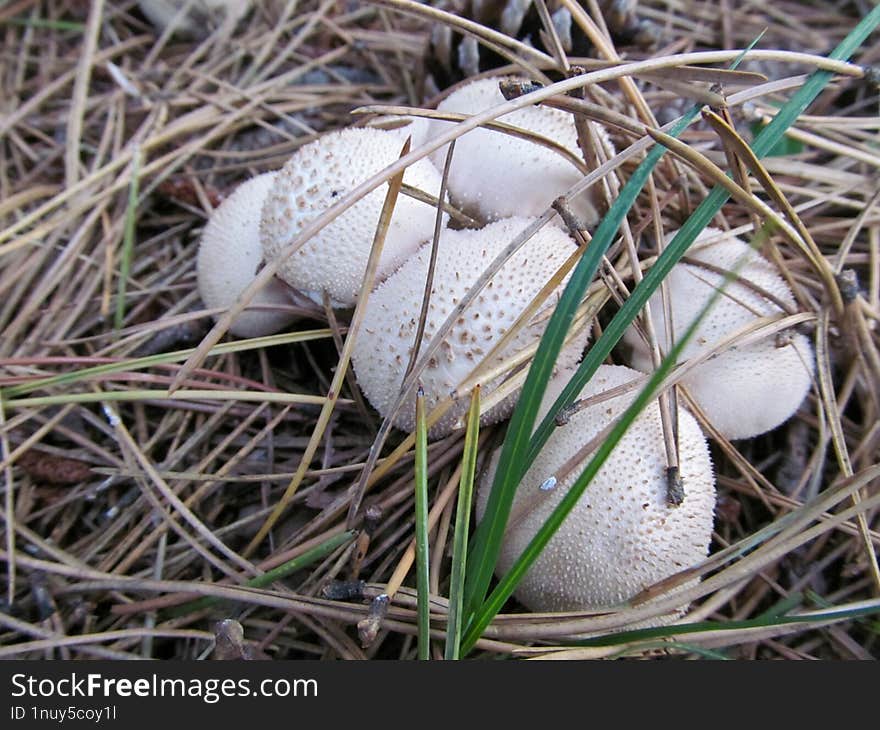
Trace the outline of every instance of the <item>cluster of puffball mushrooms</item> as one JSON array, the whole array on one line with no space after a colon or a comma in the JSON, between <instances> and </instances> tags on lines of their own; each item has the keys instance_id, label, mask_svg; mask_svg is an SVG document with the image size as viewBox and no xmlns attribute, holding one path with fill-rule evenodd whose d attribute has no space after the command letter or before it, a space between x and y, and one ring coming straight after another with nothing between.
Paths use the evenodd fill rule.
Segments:
<instances>
[{"instance_id":1,"label":"cluster of puffball mushrooms","mask_svg":"<svg viewBox=\"0 0 880 730\"><path fill-rule=\"evenodd\" d=\"M351 359L356 378L368 400L384 417L395 402L415 347L420 353L500 251L583 176L560 152L519 137L480 127L458 138L448 178L448 202L484 224L481 228L453 228L443 219L422 342L415 343L430 257L446 147L408 167L402 181L425 195L398 197ZM684 405L677 405L678 463L685 495L677 506L667 499L667 455L659 405L655 401L642 412L518 588L517 600L533 611L591 610L617 605L658 581L701 562L708 555L716 491L709 449L697 420ZM664 353L684 333L732 268L737 270L681 355L686 373L680 381L713 433L729 439L749 438L776 427L795 412L809 389L813 373L811 345L802 334L754 336L758 325L795 307L793 295L775 267L739 238L708 228L665 282L666 298L650 301L651 323ZM416 146L449 130L454 122L420 119L404 129L348 128L328 133L298 149L282 169L247 180L214 211L202 234L197 264L198 284L205 305L223 310L232 305L263 264L276 258L307 224L359 184L397 160L406 135ZM577 248L562 224L542 226L486 283L436 350L419 379L429 412L479 366L492 375L480 385L485 396L506 380L499 365L537 342L566 279L504 347L494 347ZM231 326L231 333L245 338L270 334L287 327L291 289L343 309L356 304L387 188L386 184L369 193L289 256L274 279ZM580 394L581 408L553 433L517 490L498 570L507 570L565 494L580 470L571 467L551 490L546 481L605 431L632 401L653 361L644 337L635 328L627 334L632 367L602 365ZM498 120L547 138L578 156L577 132L570 113L531 105ZM446 97L437 110L467 115L482 112L504 101L497 77L467 83ZM542 417L567 381L587 344L587 324L571 335L559 359L543 405ZM483 425L498 422L510 415L517 393L501 396L481 418ZM461 402L431 428L431 439L452 433L468 405ZM414 426L414 395L393 417L394 426L411 432ZM490 457L477 502L477 518L482 517L496 462ZM587 202L576 213L594 224L596 213ZM606 133L596 133L608 156L615 154Z\"/></svg>"}]
</instances>

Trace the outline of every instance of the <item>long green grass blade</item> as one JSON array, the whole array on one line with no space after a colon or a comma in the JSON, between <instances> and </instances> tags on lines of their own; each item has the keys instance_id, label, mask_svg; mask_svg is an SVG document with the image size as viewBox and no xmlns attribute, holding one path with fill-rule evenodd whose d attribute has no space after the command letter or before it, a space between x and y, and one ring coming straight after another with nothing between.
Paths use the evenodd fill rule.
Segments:
<instances>
[{"instance_id":1,"label":"long green grass blade","mask_svg":"<svg viewBox=\"0 0 880 730\"><path fill-rule=\"evenodd\" d=\"M50 20L38 18L8 18L0 22L0 25L6 25L37 28L62 31L74 31L80 33L85 32L85 24L72 21L54 20Z\"/></svg>"},{"instance_id":2,"label":"long green grass blade","mask_svg":"<svg viewBox=\"0 0 880 730\"><path fill-rule=\"evenodd\" d=\"M667 637L671 635L698 635L702 633L730 632L734 634L743 630L786 626L795 624L853 620L863 620L871 616L880 614L880 604L875 600L848 606L834 606L829 604L827 608L790 615L762 615L752 619L725 621L705 621L671 626L640 629L604 635L574 642L578 646L608 646Z\"/></svg>"},{"instance_id":3,"label":"long green grass blade","mask_svg":"<svg viewBox=\"0 0 880 730\"><path fill-rule=\"evenodd\" d=\"M499 459L499 464L483 518L475 532L467 574L465 600L470 615L484 599L494 570L517 484L529 465L525 457L540 404L555 363L576 311L620 225L665 149L656 145L651 149L625 186L597 229L587 250L578 263L551 317L534 358L508 428ZM680 134L699 112L696 106L669 133L674 136Z\"/></svg>"},{"instance_id":4,"label":"long green grass blade","mask_svg":"<svg viewBox=\"0 0 880 730\"><path fill-rule=\"evenodd\" d=\"M39 389L57 385L70 385L98 376L140 370L155 366L185 361L196 349L187 349L137 358L126 359L76 370L58 375L41 378L1 389L5 398L13 398ZM279 345L332 337L332 332L329 328L299 332L286 333L218 344L209 351L208 357L259 349Z\"/></svg>"},{"instance_id":5,"label":"long green grass blade","mask_svg":"<svg viewBox=\"0 0 880 730\"><path fill-rule=\"evenodd\" d=\"M465 571L470 517L478 448L480 397L480 386L474 388L468 414L462 460L462 468L456 509L449 597L447 630L445 652L445 660L456 660L460 658Z\"/></svg>"},{"instance_id":6,"label":"long green grass blade","mask_svg":"<svg viewBox=\"0 0 880 730\"><path fill-rule=\"evenodd\" d=\"M548 518L507 573L501 579L493 592L477 612L463 642L463 650L468 651L511 595L520 581L569 514L625 434L647 405L654 399L661 384L677 363L683 350L693 337L701 323L746 261L744 256L725 276L724 282L714 290L711 296L698 315L671 349L646 384L597 448L595 453L580 476L571 486Z\"/></svg>"},{"instance_id":7,"label":"long green grass blade","mask_svg":"<svg viewBox=\"0 0 880 730\"><path fill-rule=\"evenodd\" d=\"M475 533L468 570L465 599L470 616L485 597L497 559L517 484L535 458L536 451L529 448L532 431L547 384L576 310L596 272L619 227L665 151L662 146L654 146L623 188L596 230L587 251L577 265L551 317L534 358L510 422L500 456L498 468L483 518ZM700 106L695 104L668 133L676 138L699 114ZM760 36L730 65L734 70Z\"/></svg>"},{"instance_id":8,"label":"long green grass blade","mask_svg":"<svg viewBox=\"0 0 880 730\"><path fill-rule=\"evenodd\" d=\"M341 546L352 540L355 535L355 531L349 530L332 537L298 556L263 574L246 581L245 585L252 588L263 588L274 582L305 568L328 555ZM208 596L168 610L166 614L167 618L177 618L207 608L224 599Z\"/></svg>"},{"instance_id":9,"label":"long green grass blade","mask_svg":"<svg viewBox=\"0 0 880 730\"><path fill-rule=\"evenodd\" d=\"M428 530L427 449L427 430L423 391L420 387L417 393L416 402L415 480L415 523L416 545L417 588L418 638L418 655L420 660L430 660L430 608L429 601L430 593L429 570Z\"/></svg>"},{"instance_id":10,"label":"long green grass blade","mask_svg":"<svg viewBox=\"0 0 880 730\"><path fill-rule=\"evenodd\" d=\"M106 391L98 390L81 393L65 393L49 396L12 399L4 402L6 407L15 409L62 405L74 403L118 402L159 401L177 401L191 399L223 401L240 401L264 403L323 405L327 400L325 396L268 391L204 389L180 389L169 395L167 389L146 389ZM340 400L336 402L349 402Z\"/></svg>"}]
</instances>

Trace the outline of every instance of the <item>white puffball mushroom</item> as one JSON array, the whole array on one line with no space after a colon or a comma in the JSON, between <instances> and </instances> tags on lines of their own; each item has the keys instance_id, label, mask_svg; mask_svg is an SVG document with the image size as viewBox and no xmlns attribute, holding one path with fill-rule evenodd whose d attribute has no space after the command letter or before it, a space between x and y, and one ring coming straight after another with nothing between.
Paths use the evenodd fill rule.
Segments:
<instances>
[{"instance_id":1,"label":"white puffball mushroom","mask_svg":"<svg viewBox=\"0 0 880 730\"><path fill-rule=\"evenodd\" d=\"M197 279L200 296L208 308L228 308L235 302L240 294L253 280L263 262L263 254L259 236L259 222L261 206L274 180L275 173L271 172L254 177L243 183L213 211L202 233L197 258ZM281 330L293 321L294 316L288 312L255 309L259 307L277 307L292 304L288 289L283 282L273 279L255 295L246 311L237 317L230 328L231 333L240 337L256 337L272 334Z\"/></svg>"},{"instance_id":2,"label":"white puffball mushroom","mask_svg":"<svg viewBox=\"0 0 880 730\"><path fill-rule=\"evenodd\" d=\"M174 27L174 32L185 34L198 34L205 26L215 27L225 21L233 25L245 15L252 5L250 0L180 0L139 0L138 4L142 13L160 32L164 32L183 8L188 5L188 8L179 18Z\"/></svg>"},{"instance_id":3,"label":"white puffball mushroom","mask_svg":"<svg viewBox=\"0 0 880 730\"><path fill-rule=\"evenodd\" d=\"M427 412L465 380L505 333L549 279L577 248L560 228L545 226L509 259L467 307L420 376ZM398 396L417 330L431 251L430 241L370 295L361 329L353 349L352 362L359 385L371 403L384 417ZM443 230L439 240L436 266L420 354L451 312L492 261L533 219L509 218L479 229ZM546 317L561 291L561 286L544 303L532 323L518 333L491 364L495 366L538 339L546 326ZM452 407L430 431L431 439L449 434L468 408L467 398ZM558 367L572 366L579 358L588 338L587 328L583 328L560 354ZM405 402L392 423L402 430L415 430L415 395ZM515 402L515 393L488 410L482 420L485 425L507 417ZM480 385L483 399L503 380L499 376Z\"/></svg>"},{"instance_id":4,"label":"white puffball mushroom","mask_svg":"<svg viewBox=\"0 0 880 730\"><path fill-rule=\"evenodd\" d=\"M750 438L775 428L793 415L810 389L814 368L814 357L810 341L801 333L791 331L778 338L772 335L757 342L735 346L698 365L681 381L715 428L728 439ZM743 281L731 280L684 349L680 361L697 356L715 347L720 341L753 322L756 317L778 315L782 310L774 301L760 293L765 292L786 305L795 306L794 296L775 266L740 239L729 236L707 245L700 244L724 234L720 230L709 228L700 233L687 254L689 258L708 264L722 272L734 270L740 260L746 261L736 274ZM672 269L666 280L673 322L672 335L677 342L724 281L724 274L690 263L681 262ZM626 333L626 341L633 346L632 365L646 372L653 370L647 346L633 329ZM653 324L662 350L667 350L666 318L658 291L650 301Z\"/></svg>"},{"instance_id":5,"label":"white puffball mushroom","mask_svg":"<svg viewBox=\"0 0 880 730\"><path fill-rule=\"evenodd\" d=\"M264 252L268 261L278 256L306 225L359 185L397 160L403 144L401 135L383 130L366 128L349 128L327 134L297 150L280 171L263 207L260 229ZM368 194L326 226L296 251L280 266L279 277L321 303L323 290L327 292L335 306L353 306L359 293L388 186L384 184ZM377 270L377 283L393 271L432 234L436 215L434 206L401 193L397 200ZM423 159L406 168L403 182L434 197L440 196L441 175L428 159Z\"/></svg>"},{"instance_id":6,"label":"white puffball mushroom","mask_svg":"<svg viewBox=\"0 0 880 730\"><path fill-rule=\"evenodd\" d=\"M564 193L582 178L582 172L561 154L543 145L498 131L477 128L457 138L448 183L451 201L470 215L489 220L517 215L534 216L542 214L556 198ZM570 113L544 106L529 106L499 117L496 121L524 129L554 141L581 159L575 124ZM506 101L499 88L500 77L490 77L466 84L449 95L437 107L438 111L474 115ZM568 201L572 211L588 225L594 224L599 216L586 192ZM453 121L432 120L428 138L433 139L450 129ZM443 146L431 155L435 165L441 170L445 162L448 146ZM613 149L604 127L593 125L609 148Z\"/></svg>"},{"instance_id":7,"label":"white puffball mushroom","mask_svg":"<svg viewBox=\"0 0 880 730\"><path fill-rule=\"evenodd\" d=\"M707 556L712 532L715 497L714 477L707 443L695 419L681 407L678 412L680 473L685 497L677 507L667 503L666 459L659 407L654 399L633 422L551 540L523 578L513 595L525 606L534 612L596 610L620 604L657 582L703 561ZM508 571L582 472L594 452L589 454L550 490L540 487L626 410L644 384L638 384L626 392L591 404L573 414L565 425L557 427L518 486L496 571L499 576ZM610 391L642 376L628 367L601 365L579 396L583 399ZM497 451L478 492L477 518L483 518L497 462ZM539 418L545 415L572 373L561 373L549 383Z\"/></svg>"}]
</instances>

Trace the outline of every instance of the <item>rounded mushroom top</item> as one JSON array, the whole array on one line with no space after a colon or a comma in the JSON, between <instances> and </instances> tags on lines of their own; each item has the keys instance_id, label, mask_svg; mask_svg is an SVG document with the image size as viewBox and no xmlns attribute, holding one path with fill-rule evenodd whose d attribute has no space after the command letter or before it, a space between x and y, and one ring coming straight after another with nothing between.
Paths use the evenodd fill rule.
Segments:
<instances>
[{"instance_id":1,"label":"rounded mushroom top","mask_svg":"<svg viewBox=\"0 0 880 730\"><path fill-rule=\"evenodd\" d=\"M749 438L778 426L793 414L809 390L814 369L812 348L807 337L792 331L789 337L779 338L772 336L750 344L734 346L695 367L682 381L715 428L729 439ZM672 321L671 336L680 338L724 281L726 271L736 271L738 278L730 282L684 348L680 361L697 356L717 346L721 341L750 324L757 318L782 313L779 303L789 307L795 305L794 296L775 266L740 239L729 236L717 241L723 231L708 228L698 236L687 256L696 263L678 263L666 278ZM667 350L667 324L659 290L650 301L653 322L662 351ZM638 369L650 372L652 365L647 347L633 329L626 334L626 341L633 346L632 364Z\"/></svg>"},{"instance_id":2,"label":"rounded mushroom top","mask_svg":"<svg viewBox=\"0 0 880 730\"><path fill-rule=\"evenodd\" d=\"M228 308L251 282L262 265L263 257L259 236L259 222L261 206L274 180L275 174L270 172L255 177L243 183L213 211L202 233L197 258L197 282L202 301L210 308ZM274 279L251 300L251 310L243 312L232 324L229 332L240 337L254 337L272 334L285 328L295 318L289 312L261 310L257 307L276 307L291 304L287 288L281 281Z\"/></svg>"},{"instance_id":3,"label":"rounded mushroom top","mask_svg":"<svg viewBox=\"0 0 880 730\"><path fill-rule=\"evenodd\" d=\"M349 128L327 134L299 149L279 172L262 210L261 237L267 260L279 255L306 225L356 187L397 160L400 156L402 140L399 134L371 128ZM386 183L369 193L304 244L282 264L279 274L287 283L321 301L321 291L326 291L337 306L353 306L359 292L387 189ZM401 193L396 203L377 271L378 282L395 269L432 234L436 212L434 206ZM440 193L441 176L428 159L422 159L408 167L403 182L436 198Z\"/></svg>"},{"instance_id":4,"label":"rounded mushroom top","mask_svg":"<svg viewBox=\"0 0 880 730\"><path fill-rule=\"evenodd\" d=\"M196 34L206 26L215 27L225 20L234 24L251 8L251 0L192 0L189 4L189 9L178 21L174 28L175 32L186 34ZM138 5L145 16L160 32L164 32L180 10L187 4L187 0L139 0Z\"/></svg>"},{"instance_id":5,"label":"rounded mushroom top","mask_svg":"<svg viewBox=\"0 0 880 730\"><path fill-rule=\"evenodd\" d=\"M542 214L556 198L581 179L582 174L572 162L557 152L543 145L498 131L478 127L457 139L448 182L450 197L455 204L476 217L491 220L516 215L536 216ZM581 158L574 121L570 113L544 106L529 106L499 117L497 121L518 127L550 139ZM482 112L505 101L498 85L504 77L491 77L467 83L452 93L438 105L438 111L472 115ZM572 210L589 225L595 222L598 216L586 192L569 201ZM451 122L433 119L429 129L429 139L449 130ZM444 146L431 155L435 164L440 170L444 166L448 146ZM596 125L606 144L611 144L603 127Z\"/></svg>"},{"instance_id":6,"label":"rounded mushroom top","mask_svg":"<svg viewBox=\"0 0 880 730\"><path fill-rule=\"evenodd\" d=\"M694 418L682 408L678 411L680 472L686 496L681 504L672 507L667 501L666 457L659 408L655 399L634 421L561 526L522 580L514 596L532 611L592 610L617 605L655 583L702 561L707 556L712 532L715 497L714 477L707 443ZM507 572L579 476L593 454L588 455L549 491L540 487L626 410L643 386L637 383L629 390L587 405L554 431L517 489L497 568L499 575ZM642 374L626 367L601 365L579 396L585 400L637 380ZM549 384L539 417L543 417L572 374L563 372ZM482 519L497 463L497 452L478 493L477 518Z\"/></svg>"},{"instance_id":7,"label":"rounded mushroom top","mask_svg":"<svg viewBox=\"0 0 880 730\"><path fill-rule=\"evenodd\" d=\"M723 284L725 272L734 271L740 261L743 265L737 271L737 277L742 281L732 280L714 306L709 311L691 340L685 347L683 355L689 357L704 350L736 330L747 325L757 317L777 314L782 311L774 299L792 308L795 304L794 296L774 265L741 239L734 237L717 238L725 233L719 229L707 228L698 235L686 256L691 260L706 264L719 271L711 271L696 264L684 263L673 268L666 281L675 294L671 299L672 317L677 330L684 331L700 312L716 289ZM671 241L676 232L672 232L666 238Z\"/></svg>"},{"instance_id":8,"label":"rounded mushroom top","mask_svg":"<svg viewBox=\"0 0 880 730\"><path fill-rule=\"evenodd\" d=\"M462 314L420 377L428 411L469 376L546 283L576 249L570 238L557 227L545 226L509 259ZM422 303L431 251L431 243L427 244L371 294L360 333L353 349L352 360L358 383L374 407L384 416L398 395L404 372L412 353ZM420 353L489 264L533 219L509 218L479 229L443 230L439 240L436 266ZM540 337L546 324L545 311L555 303L555 293L546 300L533 325L523 328L491 364L499 364ZM433 439L448 434L469 406L466 401L454 406L429 433ZM585 328L560 355L558 366L575 364L586 343L587 333ZM414 397L404 404L393 424L410 432L415 428ZM484 416L484 424L504 419L514 404L514 397L507 398ZM502 381L498 377L482 385L483 398Z\"/></svg>"}]
</instances>

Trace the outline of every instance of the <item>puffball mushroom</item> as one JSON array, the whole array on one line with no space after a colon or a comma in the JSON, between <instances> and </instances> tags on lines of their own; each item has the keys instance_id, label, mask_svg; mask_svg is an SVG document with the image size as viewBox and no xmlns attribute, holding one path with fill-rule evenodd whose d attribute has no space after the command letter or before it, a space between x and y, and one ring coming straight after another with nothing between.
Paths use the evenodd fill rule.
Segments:
<instances>
[{"instance_id":1,"label":"puffball mushroom","mask_svg":"<svg viewBox=\"0 0 880 730\"><path fill-rule=\"evenodd\" d=\"M809 390L814 370L814 355L809 341L803 334L792 331L782 338L771 336L750 344L735 346L698 365L681 381L715 428L728 439L750 438L774 428L793 415ZM789 306L795 305L793 294L774 266L742 240L731 236L704 246L699 244L724 234L719 230L708 228L699 234L687 256L724 272L734 269L741 259L746 262L737 272L739 279L730 282L682 352L681 361L697 356L713 348L722 340L754 322L757 317L777 315L782 309L762 292ZM671 335L678 341L724 280L723 274L683 261L673 268L666 279L672 317ZM646 372L653 370L647 344L631 329L624 340L633 346L632 365ZM659 292L650 301L653 323L662 351L667 340L667 324Z\"/></svg>"},{"instance_id":2,"label":"puffball mushroom","mask_svg":"<svg viewBox=\"0 0 880 730\"><path fill-rule=\"evenodd\" d=\"M577 248L570 238L560 228L545 226L509 259L462 314L420 376L428 412L471 374L550 278ZM415 254L369 296L361 330L353 347L352 362L359 385L370 402L385 417L398 396L417 331L431 251L430 242ZM509 218L478 229L444 230L439 238L437 259L423 339L419 346L420 353L492 260L534 219ZM532 324L522 329L490 365L496 365L538 339L546 323L546 317L562 286L545 301ZM452 407L430 431L432 439L448 435L469 407L466 399ZM578 361L588 335L585 327L560 355L557 365L564 368ZM407 432L415 429L415 395L403 404L392 423ZM506 417L514 405L515 394L504 399L483 416L483 424L496 422ZM484 399L502 380L502 375L481 384Z\"/></svg>"},{"instance_id":3,"label":"puffball mushroom","mask_svg":"<svg viewBox=\"0 0 880 730\"><path fill-rule=\"evenodd\" d=\"M160 32L164 32L183 8L188 5L188 8L181 16L174 27L174 31L185 34L194 34L206 26L217 26L224 20L234 25L251 8L251 0L139 0L138 4L142 13Z\"/></svg>"},{"instance_id":4,"label":"puffball mushroom","mask_svg":"<svg viewBox=\"0 0 880 730\"><path fill-rule=\"evenodd\" d=\"M572 162L548 147L497 131L479 128L462 135L456 142L448 183L451 201L470 215L489 221L515 215L536 216L542 214L558 196L564 193L582 178L582 173ZM582 154L578 145L576 128L571 113L544 106L530 106L499 117L496 121L524 129L554 141L581 159ZM437 106L438 111L473 115L506 101L499 88L499 76L469 82L452 93ZM588 225L596 222L598 215L588 195L584 193L568 201L572 211ZM434 138L449 130L452 121L433 120L427 136ZM448 146L443 146L431 156L438 169L443 169ZM596 125L598 131L609 148L611 144L603 127Z\"/></svg>"},{"instance_id":5,"label":"puffball mushroom","mask_svg":"<svg viewBox=\"0 0 880 730\"><path fill-rule=\"evenodd\" d=\"M327 134L299 149L281 169L263 207L260 232L267 261L278 256L306 225L356 187L397 160L403 143L400 135L379 129L349 128ZM304 244L281 265L278 275L289 284L322 302L321 292L326 290L335 306L353 306L358 295L388 186L384 184L369 193ZM436 212L434 206L401 193L396 203L377 271L377 282L382 280L412 254L433 231ZM427 158L408 166L403 182L437 198L441 185L441 175Z\"/></svg>"},{"instance_id":6,"label":"puffball mushroom","mask_svg":"<svg viewBox=\"0 0 880 730\"><path fill-rule=\"evenodd\" d=\"M275 179L275 172L270 172L255 177L241 184L211 215L201 236L197 259L197 279L200 296L207 307L225 309L231 306L242 292L253 280L263 262L263 254L259 236L259 217L262 204ZM294 317L288 312L264 310L260 312L256 307L276 307L291 304L288 288L283 282L274 279L254 296L250 303L251 311L246 311L237 317L230 328L231 333L240 337L254 337L272 334L281 330L293 321Z\"/></svg>"},{"instance_id":7,"label":"puffball mushroom","mask_svg":"<svg viewBox=\"0 0 880 730\"><path fill-rule=\"evenodd\" d=\"M680 474L686 496L677 507L667 503L666 459L659 407L656 400L647 406L626 432L539 557L525 575L514 595L523 605L535 612L602 609L623 602L651 585L706 559L711 539L715 498L714 477L707 443L695 419L681 407L678 413ZM557 427L518 486L496 570L499 576L508 571L577 479L593 454L588 455L548 490L541 487L626 410L641 389L642 383L620 394L587 405ZM580 394L582 400L601 394L642 377L639 372L623 366L601 365ZM478 492L477 517L482 520L497 464L497 451ZM544 417L572 373L562 373L550 382L538 418Z\"/></svg>"}]
</instances>

